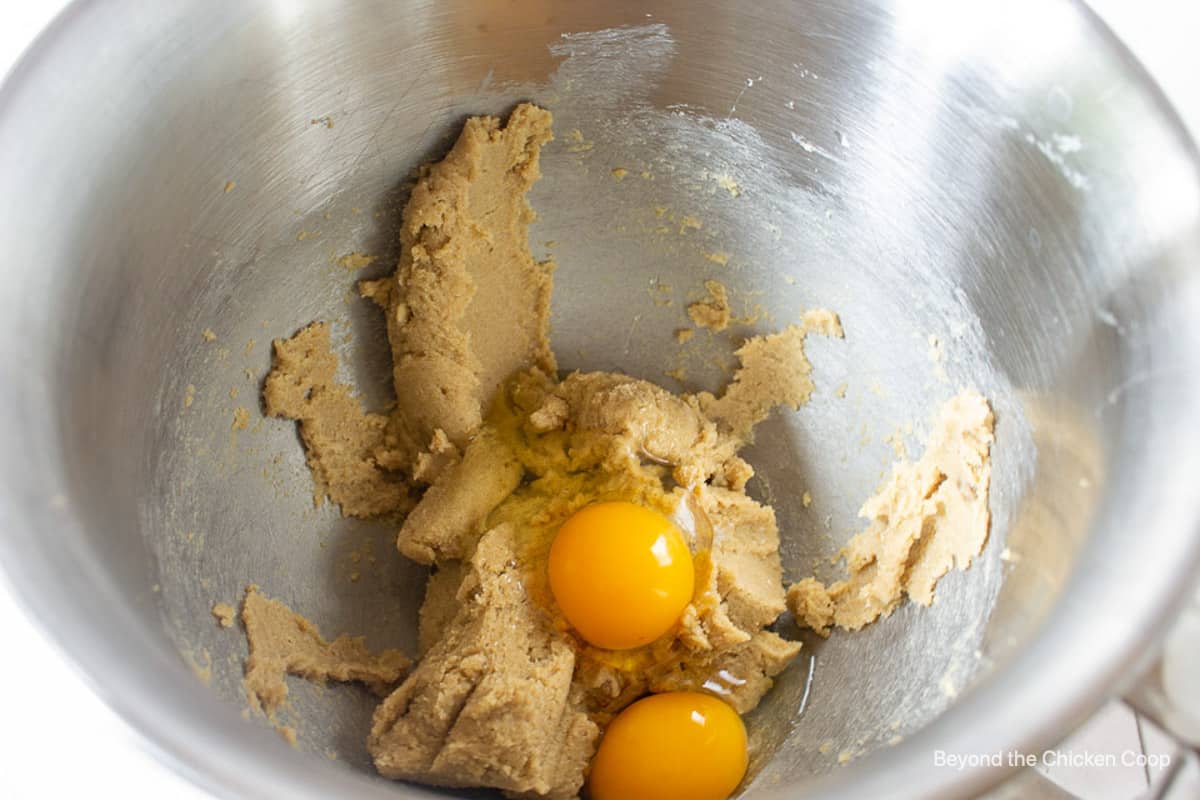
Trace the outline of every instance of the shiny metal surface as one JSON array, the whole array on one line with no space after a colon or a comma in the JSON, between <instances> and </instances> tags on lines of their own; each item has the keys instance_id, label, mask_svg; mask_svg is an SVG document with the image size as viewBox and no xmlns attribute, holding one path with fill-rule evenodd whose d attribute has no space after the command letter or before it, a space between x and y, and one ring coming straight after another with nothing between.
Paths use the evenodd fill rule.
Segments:
<instances>
[{"instance_id":1,"label":"shiny metal surface","mask_svg":"<svg viewBox=\"0 0 1200 800\"><path fill-rule=\"evenodd\" d=\"M0 295L3 567L21 596L103 695L180 768L221 795L235 797L441 797L448 794L371 779L362 741L373 699L355 689L319 690L297 682L284 721L300 728L301 754L239 717L242 636L216 628L208 611L253 581L317 620L326 632L365 632L373 645L411 644L422 573L393 555L391 525L351 522L311 505L311 485L292 425L258 418L257 386L269 363L269 341L317 317L335 322L348 373L373 405L388 399L382 326L335 258L356 249L379 257L369 270L385 273L396 259L396 223L410 169L445 150L465 116L536 99L554 110L559 138L545 152L533 245L558 260L553 339L564 368L617 368L685 389L718 385L737 337L785 325L812 304L840 311L848 339L811 345L819 391L806 410L772 420L749 455L780 515L787 570L800 578L858 528L854 514L893 457L893 433L913 450L930 413L961 384L975 384L993 399L998 415L991 543L970 573L949 575L932 610L905 609L861 634L813 640L752 722L759 751L748 796L967 796L1003 777L1003 768L933 769L932 752L989 753L1047 746L1134 677L1180 598L1197 558L1200 375L1200 178L1195 147L1136 63L1080 5L1026 1L983 8L928 2L552 2L78 2L39 40L0 92L0 212L7 279ZM748 322L679 356L671 335L706 277L723 279ZM945 345L944 381L929 356L931 334ZM237 407L252 412L248 430L231 428ZM683 366L682 385L662 373Z\"/></svg>"}]
</instances>

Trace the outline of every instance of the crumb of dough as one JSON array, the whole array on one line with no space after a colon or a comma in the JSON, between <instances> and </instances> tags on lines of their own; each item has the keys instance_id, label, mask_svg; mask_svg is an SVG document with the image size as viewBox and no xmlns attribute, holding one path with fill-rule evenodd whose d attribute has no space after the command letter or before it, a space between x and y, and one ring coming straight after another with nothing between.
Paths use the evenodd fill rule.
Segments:
<instances>
[{"instance_id":1,"label":"crumb of dough","mask_svg":"<svg viewBox=\"0 0 1200 800\"><path fill-rule=\"evenodd\" d=\"M201 334L204 341L208 342L212 342L216 340L217 336L214 331L210 328L204 328Z\"/></svg>"},{"instance_id":2,"label":"crumb of dough","mask_svg":"<svg viewBox=\"0 0 1200 800\"><path fill-rule=\"evenodd\" d=\"M841 382L835 389L835 396L841 399L845 398L847 394L848 388L847 382Z\"/></svg>"},{"instance_id":3,"label":"crumb of dough","mask_svg":"<svg viewBox=\"0 0 1200 800\"><path fill-rule=\"evenodd\" d=\"M712 251L704 254L704 257L709 261L722 266L727 266L729 259L729 254L722 251Z\"/></svg>"},{"instance_id":4,"label":"crumb of dough","mask_svg":"<svg viewBox=\"0 0 1200 800\"><path fill-rule=\"evenodd\" d=\"M276 730L277 734L288 744L294 748L298 746L298 737L295 728L285 725L277 725Z\"/></svg>"},{"instance_id":5,"label":"crumb of dough","mask_svg":"<svg viewBox=\"0 0 1200 800\"><path fill-rule=\"evenodd\" d=\"M252 338L248 340L243 349L243 354L247 357L251 355L256 345L256 340Z\"/></svg>"},{"instance_id":6,"label":"crumb of dough","mask_svg":"<svg viewBox=\"0 0 1200 800\"><path fill-rule=\"evenodd\" d=\"M231 426L232 431L245 430L248 426L250 417L248 409L244 407L236 407L233 413L233 419Z\"/></svg>"},{"instance_id":7,"label":"crumb of dough","mask_svg":"<svg viewBox=\"0 0 1200 800\"><path fill-rule=\"evenodd\" d=\"M702 227L702 222L695 217L688 215L684 215L680 220L680 233L682 234L690 229L695 230L700 230Z\"/></svg>"},{"instance_id":8,"label":"crumb of dough","mask_svg":"<svg viewBox=\"0 0 1200 800\"><path fill-rule=\"evenodd\" d=\"M358 251L353 251L337 258L336 263L341 267L349 271L356 271L365 268L377 260L375 256L365 254Z\"/></svg>"},{"instance_id":9,"label":"crumb of dough","mask_svg":"<svg viewBox=\"0 0 1200 800\"><path fill-rule=\"evenodd\" d=\"M330 349L329 329L325 323L313 323L289 339L275 339L272 368L265 381L262 394L267 415L296 419L314 481L314 502L319 505L327 497L348 516L371 517L402 513L411 507L410 483L392 467L406 457L395 455L400 446L385 415L366 412L347 386L336 382L337 359Z\"/></svg>"},{"instance_id":10,"label":"crumb of dough","mask_svg":"<svg viewBox=\"0 0 1200 800\"><path fill-rule=\"evenodd\" d=\"M231 399L235 399L238 397L239 391L238 387L235 386L230 388L228 395Z\"/></svg>"},{"instance_id":11,"label":"crumb of dough","mask_svg":"<svg viewBox=\"0 0 1200 800\"><path fill-rule=\"evenodd\" d=\"M247 697L254 709L271 714L286 700L288 692L284 677L290 673L314 681L362 682L380 694L387 692L406 674L411 662L399 650L386 650L374 655L367 649L363 637L340 636L330 643L324 640L314 625L279 601L266 598L255 585L247 586L241 614L249 647L243 683Z\"/></svg>"},{"instance_id":12,"label":"crumb of dough","mask_svg":"<svg viewBox=\"0 0 1200 800\"><path fill-rule=\"evenodd\" d=\"M185 389L185 394L183 404L184 408L190 408L193 404L195 399L196 387L192 384L188 384Z\"/></svg>"},{"instance_id":13,"label":"crumb of dough","mask_svg":"<svg viewBox=\"0 0 1200 800\"><path fill-rule=\"evenodd\" d=\"M729 326L732 316L726 287L718 281L710 279L705 281L704 285L709 297L692 303L687 306L687 313L696 326L707 328L716 332L723 331Z\"/></svg>"},{"instance_id":14,"label":"crumb of dough","mask_svg":"<svg viewBox=\"0 0 1200 800\"><path fill-rule=\"evenodd\" d=\"M583 153L594 148L594 142L585 140L584 134L577 128L567 132L566 137L569 143L567 149L571 153Z\"/></svg>"},{"instance_id":15,"label":"crumb of dough","mask_svg":"<svg viewBox=\"0 0 1200 800\"><path fill-rule=\"evenodd\" d=\"M994 418L987 401L974 390L965 390L941 407L924 453L917 462L900 461L893 465L891 477L862 507L859 515L871 521L868 527L842 548L849 576L826 587L810 577L791 586L788 591L789 607L797 621L825 636L833 625L854 631L892 612L906 596L924 607L933 603L935 583L952 568L967 569L986 543L990 520L988 505Z\"/></svg>"},{"instance_id":16,"label":"crumb of dough","mask_svg":"<svg viewBox=\"0 0 1200 800\"><path fill-rule=\"evenodd\" d=\"M224 186L223 193L227 194L233 191L236 186L236 182L232 181L227 181Z\"/></svg>"},{"instance_id":17,"label":"crumb of dough","mask_svg":"<svg viewBox=\"0 0 1200 800\"><path fill-rule=\"evenodd\" d=\"M687 379L687 373L685 368L681 367L677 367L664 372L665 376L684 383Z\"/></svg>"},{"instance_id":18,"label":"crumb of dough","mask_svg":"<svg viewBox=\"0 0 1200 800\"><path fill-rule=\"evenodd\" d=\"M217 602L212 608L211 613L221 627L226 628L232 627L236 614L236 610L229 604L222 602Z\"/></svg>"},{"instance_id":19,"label":"crumb of dough","mask_svg":"<svg viewBox=\"0 0 1200 800\"><path fill-rule=\"evenodd\" d=\"M844 332L838 315L830 310L821 308L807 310L802 317L802 325L807 332L820 334L833 338L844 338Z\"/></svg>"},{"instance_id":20,"label":"crumb of dough","mask_svg":"<svg viewBox=\"0 0 1200 800\"><path fill-rule=\"evenodd\" d=\"M676 330L674 335L677 342L681 344L685 343L692 339L694 334L694 329L688 328L682 328Z\"/></svg>"},{"instance_id":21,"label":"crumb of dough","mask_svg":"<svg viewBox=\"0 0 1200 800\"><path fill-rule=\"evenodd\" d=\"M824 740L819 746L817 751L823 755L826 755L832 751L833 743L831 740Z\"/></svg>"},{"instance_id":22,"label":"crumb of dough","mask_svg":"<svg viewBox=\"0 0 1200 800\"><path fill-rule=\"evenodd\" d=\"M739 197L741 193L740 187L730 176L722 174L715 177L716 182L720 187L725 189L733 197Z\"/></svg>"},{"instance_id":23,"label":"crumb of dough","mask_svg":"<svg viewBox=\"0 0 1200 800\"><path fill-rule=\"evenodd\" d=\"M813 499L811 493L808 491L804 491L802 497L802 507L807 508L811 506Z\"/></svg>"},{"instance_id":24,"label":"crumb of dough","mask_svg":"<svg viewBox=\"0 0 1200 800\"><path fill-rule=\"evenodd\" d=\"M837 757L837 762L840 766L846 764L854 758L854 753L849 750L842 750Z\"/></svg>"},{"instance_id":25,"label":"crumb of dough","mask_svg":"<svg viewBox=\"0 0 1200 800\"><path fill-rule=\"evenodd\" d=\"M611 173L614 179L618 182L622 181L627 175L629 171L624 168L618 167L611 170Z\"/></svg>"}]
</instances>

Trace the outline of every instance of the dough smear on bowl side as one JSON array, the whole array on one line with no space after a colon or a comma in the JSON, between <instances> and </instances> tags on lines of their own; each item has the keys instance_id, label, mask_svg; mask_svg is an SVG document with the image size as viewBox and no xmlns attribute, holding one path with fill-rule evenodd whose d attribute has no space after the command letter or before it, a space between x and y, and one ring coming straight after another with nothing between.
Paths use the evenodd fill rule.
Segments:
<instances>
[{"instance_id":1,"label":"dough smear on bowl side","mask_svg":"<svg viewBox=\"0 0 1200 800\"><path fill-rule=\"evenodd\" d=\"M415 667L393 651L374 656L356 639L325 643L306 620L250 591L243 612L252 654L247 674L252 699L270 707L283 672L360 681L390 692L376 711L367 746L381 775L437 785L495 787L514 797L578 797L601 731L621 709L648 693L697 690L717 695L742 714L754 708L801 647L769 629L787 608L774 510L744 493L754 468L737 454L776 407L799 409L815 389L804 348L807 335L843 336L836 314L820 308L807 313L800 324L746 340L736 353L741 365L721 394L674 394L652 383L616 373L576 372L560 379L547 337L553 265L532 259L526 237L533 214L524 197L539 174L539 148L551 138L551 115L522 103L503 126L496 117L472 117L445 159L423 169L402 218L402 258L394 274L359 286L386 314L397 402L388 414L368 412L335 377L337 363L325 324L318 322L275 344L273 367L263 389L267 413L297 420L319 503L329 498L345 515L402 519L396 545L404 556L432 568L419 618L419 644ZM931 598L934 582L955 562L964 569L985 539L990 410L978 394L955 399L959 421L917 465L897 466L890 491L869 502L873 525L851 544L853 577L828 589L809 579L792 586L793 613L817 630L851 621L851 599L896 586L921 603ZM604 651L578 637L556 606L546 578L548 553L558 528L579 509L609 499L635 503L672 518L693 553L696 576L693 598L669 634L633 650ZM905 523L887 509L918 495L928 504L935 536L915 516ZM986 412L988 436L977 434L982 412ZM958 538L957 526L970 526L971 536ZM969 433L977 448L957 445Z\"/></svg>"},{"instance_id":2,"label":"dough smear on bowl side","mask_svg":"<svg viewBox=\"0 0 1200 800\"><path fill-rule=\"evenodd\" d=\"M924 607L933 604L935 583L953 567L966 570L985 545L990 523L988 500L991 469L990 450L993 441L994 416L985 398L967 389L943 405L937 417L923 455L916 462L901 461L894 464L890 478L862 507L859 514L870 521L867 528L852 538L841 551L849 576L828 586L808 577L788 587L787 605L797 622L827 637L833 625L853 632L892 612L906 596Z\"/></svg>"}]
</instances>

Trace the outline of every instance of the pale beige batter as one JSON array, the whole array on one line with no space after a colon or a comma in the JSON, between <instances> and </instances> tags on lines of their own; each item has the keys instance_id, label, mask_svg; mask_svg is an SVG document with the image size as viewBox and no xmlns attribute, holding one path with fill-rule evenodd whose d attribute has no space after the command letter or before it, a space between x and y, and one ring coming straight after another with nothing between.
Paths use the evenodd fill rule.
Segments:
<instances>
[{"instance_id":1,"label":"pale beige batter","mask_svg":"<svg viewBox=\"0 0 1200 800\"><path fill-rule=\"evenodd\" d=\"M403 256L394 276L359 285L386 313L397 401L389 415L367 412L335 376L337 363L323 322L275 343L274 365L263 391L268 413L298 420L319 500L327 497L354 516L405 515L396 541L401 554L433 567L420 617L418 664L377 709L367 747L385 776L447 786L490 786L521 797L577 797L600 731L615 713L648 691L701 690L719 694L742 714L754 708L801 647L768 629L786 608L775 513L743 492L754 469L737 454L774 408L805 405L815 388L804 348L807 335L843 336L837 315L819 308L778 333L750 338L736 352L741 365L722 394L675 395L647 381L610 373L574 373L559 381L546 336L552 265L535 263L526 244L532 214L524 195L538 177L539 149L551 137L549 113L521 104L503 127L495 117L472 118L447 158L423 170L402 219ZM555 607L546 576L547 551L559 525L583 506L609 498L637 502L673 517L692 549L697 570L696 592L675 630L645 648L619 652L599 650L576 637ZM792 588L793 613L820 631L845 620L861 586L890 590L895 581L916 600L931 598L933 584L955 559L963 567L983 543L969 509L982 507L986 535L987 441L971 451L950 434L931 443L931 462L897 470L889 497L868 503L877 522L850 545L859 570L843 590L804 580ZM358 680L380 691L401 681L410 662L395 650L372 656L359 638L325 642L310 623L250 587L241 613L251 647L245 685L252 704L271 712L286 698L286 672L322 680ZM908 545L898 579L883 575L900 545L883 506L934 489L934 536L902 526ZM720 330L730 323L727 292L713 280L708 299L687 309L696 324ZM979 406L962 399L956 432L974 431ZM956 528L970 521L967 540Z\"/></svg>"},{"instance_id":2,"label":"pale beige batter","mask_svg":"<svg viewBox=\"0 0 1200 800\"><path fill-rule=\"evenodd\" d=\"M975 391L964 391L944 405L934 423L924 455L916 462L901 461L894 464L890 479L858 512L871 523L842 549L849 576L827 587L810 577L788 588L788 606L797 621L826 636L833 625L854 631L892 612L906 596L925 607L933 603L935 583L954 566L965 570L984 547L989 527L990 446L993 440L994 417L986 400Z\"/></svg>"}]
</instances>

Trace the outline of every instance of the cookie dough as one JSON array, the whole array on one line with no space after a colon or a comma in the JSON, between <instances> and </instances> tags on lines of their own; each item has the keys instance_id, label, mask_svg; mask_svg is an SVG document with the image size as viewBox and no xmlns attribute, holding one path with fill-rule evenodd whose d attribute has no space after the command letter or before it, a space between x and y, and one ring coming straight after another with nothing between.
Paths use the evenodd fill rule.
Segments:
<instances>
[{"instance_id":1,"label":"cookie dough","mask_svg":"<svg viewBox=\"0 0 1200 800\"><path fill-rule=\"evenodd\" d=\"M410 677L377 709L367 745L382 776L452 787L490 786L512 793L551 798L576 797L598 734L572 681L576 653L542 609L528 600L525 571L519 564L518 531L502 524L478 540L454 597L455 612Z\"/></svg>"},{"instance_id":2,"label":"cookie dough","mask_svg":"<svg viewBox=\"0 0 1200 800\"><path fill-rule=\"evenodd\" d=\"M297 420L319 499L327 497L349 515L403 517L396 541L402 555L432 568L419 618L418 663L406 679L409 660L393 650L373 656L358 638L325 642L309 622L250 588L242 613L250 646L245 685L252 704L271 712L286 696L285 674L364 682L378 691L392 688L375 715L367 746L381 775L451 787L486 786L520 797L577 797L600 732L614 714L647 692L694 690L717 694L742 714L755 708L801 647L770 629L787 607L774 511L744 493L754 469L738 453L775 408L800 409L815 390L805 346L808 335L843 336L840 320L828 309L809 310L798 325L744 341L736 352L740 365L723 392L676 395L648 381L605 371L558 376L546 335L553 265L533 261L526 241L531 212L524 195L538 177L539 148L551 138L549 113L521 104L503 127L495 117L472 118L447 158L422 170L402 219L402 257L394 275L359 286L386 313L397 402L387 413L368 412L335 376L337 363L323 322L275 343L274 366L263 390L267 413ZM686 537L697 569L695 594L673 632L642 648L618 652L596 649L575 635L552 601L546 566L550 544L563 521L588 504L613 499L637 502L671 517ZM896 582L915 600L931 599L933 583L957 558L962 566L979 547L977 508L986 534L986 445L966 468L968 448L955 443L977 429L978 405L963 400L954 429L932 443L930 461L897 468L891 493L867 504L874 521L850 555L859 570L841 589L806 580L792 587L793 613L820 631L848 620L862 591L886 594ZM730 323L727 291L711 280L708 299L687 309L695 324L721 331ZM901 523L888 504L928 499L937 498L926 517ZM900 568L892 568L897 532L911 540ZM951 527L972 525L969 542Z\"/></svg>"},{"instance_id":3,"label":"cookie dough","mask_svg":"<svg viewBox=\"0 0 1200 800\"><path fill-rule=\"evenodd\" d=\"M366 412L347 386L336 381L337 359L331 350L328 324L316 321L289 339L274 341L273 366L264 383L262 395L267 415L296 419L314 484L314 502L319 505L327 497L339 506L345 516L366 517L403 513L414 505L407 477L393 469L405 459L396 437L390 434L388 416Z\"/></svg>"},{"instance_id":4,"label":"cookie dough","mask_svg":"<svg viewBox=\"0 0 1200 800\"><path fill-rule=\"evenodd\" d=\"M394 275L363 289L386 309L397 401L394 417L400 435L416 452L426 450L439 431L460 451L479 427L487 402L505 380L518 370L534 366L552 374L556 364L547 337L553 263L535 263L528 246L527 228L535 216L524 195L539 177L539 148L552 138L550 112L524 103L514 110L505 126L495 117L469 118L455 146L441 162L424 167L403 214L401 228L402 257Z\"/></svg>"},{"instance_id":5,"label":"cookie dough","mask_svg":"<svg viewBox=\"0 0 1200 800\"><path fill-rule=\"evenodd\" d=\"M795 410L808 401L815 387L811 379L812 366L804 354L803 347L808 328L800 326L792 326L773 336L752 338L735 352L742 365L735 373L733 382L720 399L704 393L699 399L707 414L727 426L736 436L747 437L757 423L765 419L772 408L783 405ZM824 310L824 315L836 321L836 315ZM839 336L841 330L839 322L836 328L829 328Z\"/></svg>"},{"instance_id":6,"label":"cookie dough","mask_svg":"<svg viewBox=\"0 0 1200 800\"><path fill-rule=\"evenodd\" d=\"M343 635L331 642L325 641L314 625L279 601L267 598L254 585L247 587L241 614L249 645L243 683L247 698L253 708L271 715L286 700L288 690L284 677L289 674L315 681L361 682L381 694L386 693L406 674L411 663L404 654L396 650L386 650L376 655L368 651L363 638Z\"/></svg>"},{"instance_id":7,"label":"cookie dough","mask_svg":"<svg viewBox=\"0 0 1200 800\"><path fill-rule=\"evenodd\" d=\"M906 596L924 607L933 603L935 583L952 568L967 569L986 543L990 520L988 501L990 477L990 449L993 439L994 416L986 400L978 392L966 390L945 404L935 421L923 456L916 462L900 461L894 465L889 481L863 505L859 515L871 522L841 550L849 576L827 587L811 577L790 586L787 596L789 609L797 621L827 637L833 625L854 631L892 612Z\"/></svg>"}]
</instances>

